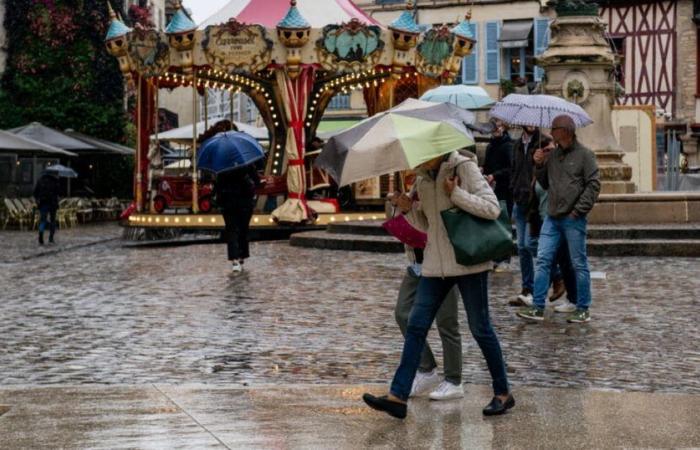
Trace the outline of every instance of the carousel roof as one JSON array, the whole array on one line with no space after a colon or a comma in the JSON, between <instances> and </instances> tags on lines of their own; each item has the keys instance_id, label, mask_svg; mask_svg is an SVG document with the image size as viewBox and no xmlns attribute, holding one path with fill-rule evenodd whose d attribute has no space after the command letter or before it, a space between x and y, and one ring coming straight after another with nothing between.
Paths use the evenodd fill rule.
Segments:
<instances>
[{"instance_id":1,"label":"carousel roof","mask_svg":"<svg viewBox=\"0 0 700 450\"><path fill-rule=\"evenodd\" d=\"M240 23L259 24L269 28L274 28L283 20L290 10L290 0L232 0L200 25L200 28L225 23L232 18L236 18ZM365 24L380 25L374 19L367 15L350 0L298 0L298 12L312 28L321 28L329 24L338 24L356 19Z\"/></svg>"},{"instance_id":2,"label":"carousel roof","mask_svg":"<svg viewBox=\"0 0 700 450\"><path fill-rule=\"evenodd\" d=\"M106 40L114 39L125 35L131 31L131 29L118 19L115 16L111 21L111 23L106 36Z\"/></svg>"},{"instance_id":3,"label":"carousel roof","mask_svg":"<svg viewBox=\"0 0 700 450\"><path fill-rule=\"evenodd\" d=\"M468 39L475 39L474 35L471 28L469 19L462 21L456 26L451 30L454 34L464 37Z\"/></svg>"},{"instance_id":4,"label":"carousel roof","mask_svg":"<svg viewBox=\"0 0 700 450\"><path fill-rule=\"evenodd\" d=\"M417 34L421 32L421 29L415 21L412 13L408 11L404 11L399 17L390 24L390 28L401 31Z\"/></svg>"},{"instance_id":5,"label":"carousel roof","mask_svg":"<svg viewBox=\"0 0 700 450\"><path fill-rule=\"evenodd\" d=\"M166 29L166 33L172 34L179 33L183 33L189 31L195 30L197 26L188 15L181 7L175 14Z\"/></svg>"},{"instance_id":6,"label":"carousel roof","mask_svg":"<svg viewBox=\"0 0 700 450\"><path fill-rule=\"evenodd\" d=\"M309 28L310 24L306 20L301 14L296 6L296 2L294 2L283 19L277 26L281 28L296 29Z\"/></svg>"}]
</instances>

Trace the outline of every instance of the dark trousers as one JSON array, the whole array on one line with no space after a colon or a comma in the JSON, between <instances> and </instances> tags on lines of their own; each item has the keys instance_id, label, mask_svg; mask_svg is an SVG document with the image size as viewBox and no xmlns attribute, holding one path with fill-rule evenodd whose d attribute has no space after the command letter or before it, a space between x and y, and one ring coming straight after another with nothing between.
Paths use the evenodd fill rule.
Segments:
<instances>
[{"instance_id":1,"label":"dark trousers","mask_svg":"<svg viewBox=\"0 0 700 450\"><path fill-rule=\"evenodd\" d=\"M392 394L403 400L407 400L418 368L428 332L448 292L457 285L463 300L471 333L479 346L486 361L492 380L495 395L507 394L509 389L504 359L498 338L491 324L488 306L488 271L476 274L445 278L433 277L422 277L419 283L416 300L410 315L400 364L393 379L390 390Z\"/></svg>"},{"instance_id":2,"label":"dark trousers","mask_svg":"<svg viewBox=\"0 0 700 450\"><path fill-rule=\"evenodd\" d=\"M249 257L249 248L248 235L249 225L253 212L253 207L243 207L239 208L227 208L223 210L223 216L225 224L224 239L227 244L228 256L228 260L241 260Z\"/></svg>"},{"instance_id":3,"label":"dark trousers","mask_svg":"<svg viewBox=\"0 0 700 450\"><path fill-rule=\"evenodd\" d=\"M45 230L48 222L49 228L49 239L53 240L56 228L56 218L57 208L52 207L48 206L41 206L39 209L40 213L39 234L43 236Z\"/></svg>"}]
</instances>

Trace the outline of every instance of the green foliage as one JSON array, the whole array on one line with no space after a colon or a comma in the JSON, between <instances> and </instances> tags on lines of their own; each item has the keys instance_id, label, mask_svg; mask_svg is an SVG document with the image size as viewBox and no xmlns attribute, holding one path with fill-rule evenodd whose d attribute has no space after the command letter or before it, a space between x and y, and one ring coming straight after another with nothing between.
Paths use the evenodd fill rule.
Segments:
<instances>
[{"instance_id":1,"label":"green foliage","mask_svg":"<svg viewBox=\"0 0 700 450\"><path fill-rule=\"evenodd\" d=\"M126 115L123 110L123 81L116 60L105 51L104 38L109 21L106 2L102 0L5 0L5 26L8 39L7 67L0 84L0 129L23 125L32 121L38 121L57 129L71 128L86 134L118 142L125 142ZM123 0L112 4L122 10Z\"/></svg>"}]
</instances>

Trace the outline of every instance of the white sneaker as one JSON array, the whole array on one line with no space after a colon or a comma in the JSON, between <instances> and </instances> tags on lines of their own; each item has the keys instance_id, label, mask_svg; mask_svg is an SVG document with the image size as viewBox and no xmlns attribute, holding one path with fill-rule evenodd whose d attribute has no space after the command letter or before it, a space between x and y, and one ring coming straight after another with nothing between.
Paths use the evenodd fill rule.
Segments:
<instances>
[{"instance_id":1,"label":"white sneaker","mask_svg":"<svg viewBox=\"0 0 700 450\"><path fill-rule=\"evenodd\" d=\"M415 377L409 397L417 397L427 395L431 390L439 381L439 376L435 368L433 371L426 373L417 372Z\"/></svg>"},{"instance_id":2,"label":"white sneaker","mask_svg":"<svg viewBox=\"0 0 700 450\"><path fill-rule=\"evenodd\" d=\"M464 393L463 389L462 384L456 385L448 381L443 381L438 387L437 389L430 393L429 398L432 400L448 400L462 398L464 397Z\"/></svg>"},{"instance_id":3,"label":"white sneaker","mask_svg":"<svg viewBox=\"0 0 700 450\"><path fill-rule=\"evenodd\" d=\"M571 313L575 311L576 309L576 305L570 302L566 299L565 298L563 303L554 307L554 311L558 313Z\"/></svg>"},{"instance_id":4,"label":"white sneaker","mask_svg":"<svg viewBox=\"0 0 700 450\"><path fill-rule=\"evenodd\" d=\"M533 302L533 295L531 294L524 295L520 293L517 297L521 302L523 306L532 306Z\"/></svg>"},{"instance_id":5,"label":"white sneaker","mask_svg":"<svg viewBox=\"0 0 700 450\"><path fill-rule=\"evenodd\" d=\"M232 270L234 273L238 273L242 272L243 268L240 262L236 260L232 262Z\"/></svg>"},{"instance_id":6,"label":"white sneaker","mask_svg":"<svg viewBox=\"0 0 700 450\"><path fill-rule=\"evenodd\" d=\"M494 267L494 272L497 273L503 273L510 272L511 270L510 264L506 262L501 262Z\"/></svg>"}]
</instances>

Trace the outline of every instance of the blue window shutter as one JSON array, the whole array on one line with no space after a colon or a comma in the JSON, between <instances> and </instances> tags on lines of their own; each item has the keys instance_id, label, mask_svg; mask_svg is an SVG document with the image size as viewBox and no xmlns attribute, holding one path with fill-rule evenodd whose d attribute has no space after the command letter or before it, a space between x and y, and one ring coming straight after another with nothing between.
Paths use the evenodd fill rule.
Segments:
<instances>
[{"instance_id":1,"label":"blue window shutter","mask_svg":"<svg viewBox=\"0 0 700 450\"><path fill-rule=\"evenodd\" d=\"M473 48L471 54L463 58L462 67L462 84L478 84L479 78L478 64L479 58L479 45L478 24L472 23L468 26L470 26L471 31L476 40Z\"/></svg>"},{"instance_id":2,"label":"blue window shutter","mask_svg":"<svg viewBox=\"0 0 700 450\"><path fill-rule=\"evenodd\" d=\"M549 18L537 18L534 23L535 31L535 56L540 56L546 51L549 45L550 35L549 22L550 24ZM544 75L544 69L535 65L534 74L535 81L541 81Z\"/></svg>"},{"instance_id":3,"label":"blue window shutter","mask_svg":"<svg viewBox=\"0 0 700 450\"><path fill-rule=\"evenodd\" d=\"M486 83L500 83L500 50L498 41L500 33L500 21L490 21L486 23Z\"/></svg>"}]
</instances>

